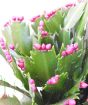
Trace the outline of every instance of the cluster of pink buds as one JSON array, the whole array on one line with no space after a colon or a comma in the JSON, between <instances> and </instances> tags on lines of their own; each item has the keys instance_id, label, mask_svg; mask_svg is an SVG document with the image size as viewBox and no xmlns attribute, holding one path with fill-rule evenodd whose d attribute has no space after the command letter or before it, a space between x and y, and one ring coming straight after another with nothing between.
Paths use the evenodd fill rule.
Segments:
<instances>
[{"instance_id":1,"label":"cluster of pink buds","mask_svg":"<svg viewBox=\"0 0 88 105\"><path fill-rule=\"evenodd\" d=\"M56 10L54 10L49 13L45 14L45 18L48 19L54 16L56 12Z\"/></svg>"},{"instance_id":2,"label":"cluster of pink buds","mask_svg":"<svg viewBox=\"0 0 88 105\"><path fill-rule=\"evenodd\" d=\"M72 54L77 51L78 51L78 43L74 43L76 44L67 45L67 46L66 50L62 51L62 56L64 57L68 55Z\"/></svg>"},{"instance_id":3,"label":"cluster of pink buds","mask_svg":"<svg viewBox=\"0 0 88 105\"><path fill-rule=\"evenodd\" d=\"M8 50L4 50L4 53L6 58L9 63L11 63L13 60L11 55L10 54Z\"/></svg>"},{"instance_id":4,"label":"cluster of pink buds","mask_svg":"<svg viewBox=\"0 0 88 105\"><path fill-rule=\"evenodd\" d=\"M6 48L6 44L3 38L0 38L0 46L2 49L3 50L7 49Z\"/></svg>"},{"instance_id":5,"label":"cluster of pink buds","mask_svg":"<svg viewBox=\"0 0 88 105\"><path fill-rule=\"evenodd\" d=\"M0 45L3 51L6 58L9 63L13 62L12 61L12 57L9 52L6 48L6 44L3 38L0 38Z\"/></svg>"},{"instance_id":6,"label":"cluster of pink buds","mask_svg":"<svg viewBox=\"0 0 88 105\"><path fill-rule=\"evenodd\" d=\"M58 75L54 75L56 76L51 77L47 82L48 85L52 85L57 84L60 78L60 76Z\"/></svg>"},{"instance_id":7,"label":"cluster of pink buds","mask_svg":"<svg viewBox=\"0 0 88 105\"><path fill-rule=\"evenodd\" d=\"M12 17L13 22L22 22L24 19L23 15L22 17Z\"/></svg>"},{"instance_id":8,"label":"cluster of pink buds","mask_svg":"<svg viewBox=\"0 0 88 105\"><path fill-rule=\"evenodd\" d=\"M11 50L14 50L15 48L14 44L10 44L9 47Z\"/></svg>"},{"instance_id":9,"label":"cluster of pink buds","mask_svg":"<svg viewBox=\"0 0 88 105\"><path fill-rule=\"evenodd\" d=\"M48 32L44 30L44 21L42 19L39 23L39 27L38 28L41 33L41 35L42 37L46 37L48 34Z\"/></svg>"},{"instance_id":10,"label":"cluster of pink buds","mask_svg":"<svg viewBox=\"0 0 88 105\"><path fill-rule=\"evenodd\" d=\"M76 6L76 4L72 3L70 4L68 4L64 7L69 8Z\"/></svg>"},{"instance_id":11,"label":"cluster of pink buds","mask_svg":"<svg viewBox=\"0 0 88 105\"><path fill-rule=\"evenodd\" d=\"M69 99L65 101L64 104L65 105L76 105L76 101L73 99Z\"/></svg>"},{"instance_id":12,"label":"cluster of pink buds","mask_svg":"<svg viewBox=\"0 0 88 105\"><path fill-rule=\"evenodd\" d=\"M25 69L25 63L23 59L18 59L17 61L17 65L23 72Z\"/></svg>"},{"instance_id":13,"label":"cluster of pink buds","mask_svg":"<svg viewBox=\"0 0 88 105\"><path fill-rule=\"evenodd\" d=\"M4 27L6 27L10 25L10 22L6 22L4 25Z\"/></svg>"},{"instance_id":14,"label":"cluster of pink buds","mask_svg":"<svg viewBox=\"0 0 88 105\"><path fill-rule=\"evenodd\" d=\"M40 15L36 15L38 16L35 16L31 19L30 20L31 22L35 22L39 17L40 19Z\"/></svg>"},{"instance_id":15,"label":"cluster of pink buds","mask_svg":"<svg viewBox=\"0 0 88 105\"><path fill-rule=\"evenodd\" d=\"M82 81L81 83L80 81L80 86L78 87L82 89L83 88L84 89L88 87L88 84Z\"/></svg>"},{"instance_id":16,"label":"cluster of pink buds","mask_svg":"<svg viewBox=\"0 0 88 105\"><path fill-rule=\"evenodd\" d=\"M37 92L37 88L35 84L35 81L32 79L30 79L29 82L29 84L33 92Z\"/></svg>"},{"instance_id":17,"label":"cluster of pink buds","mask_svg":"<svg viewBox=\"0 0 88 105\"><path fill-rule=\"evenodd\" d=\"M45 44L43 43L42 45L38 44L34 44L33 48L36 50L42 51L46 51L51 50L52 47L51 44Z\"/></svg>"}]
</instances>

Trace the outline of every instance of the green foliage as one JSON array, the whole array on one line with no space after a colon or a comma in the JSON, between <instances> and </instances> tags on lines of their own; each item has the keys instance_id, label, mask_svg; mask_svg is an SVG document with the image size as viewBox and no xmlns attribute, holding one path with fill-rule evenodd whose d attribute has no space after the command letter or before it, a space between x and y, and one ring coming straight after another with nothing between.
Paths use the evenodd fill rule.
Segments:
<instances>
[{"instance_id":1,"label":"green foliage","mask_svg":"<svg viewBox=\"0 0 88 105\"><path fill-rule=\"evenodd\" d=\"M37 85L39 86L44 85L49 78L54 75L57 63L57 60L54 48L52 48L52 50L47 52L35 51L31 51L31 58L29 62L29 68L27 72L29 72L32 79L33 78L35 80Z\"/></svg>"},{"instance_id":2,"label":"green foliage","mask_svg":"<svg viewBox=\"0 0 88 105\"><path fill-rule=\"evenodd\" d=\"M62 105L64 99L72 98L74 99L78 99L79 91L79 87L80 81L84 81L88 73L88 54L87 44L84 48L85 41L85 30L87 30L86 26L88 17L88 2L85 1L76 6L66 9L61 9L57 11L54 15L47 19L43 15L41 16L37 19L36 18L34 23L33 21L31 25L33 31L32 35L31 33L29 25L24 22L13 22L9 25L11 26L5 27L2 31L2 32L5 37L6 41L7 49L10 53L13 59L13 60L10 64L16 77L21 81L25 88L29 93L32 98L32 105ZM65 56L62 55L62 51L66 51L67 47L67 45L73 45L74 47L74 43L78 43L78 49L74 51L70 54L67 54L67 51ZM42 47L40 48L34 48L33 43L38 43L42 46L42 44L51 44L52 48L49 50L41 50ZM39 32L39 22L42 20L44 23L43 31L47 31L49 35L42 37L40 30ZM21 58L24 59L25 69L24 71L21 71L17 65L17 60ZM47 81L51 78L55 76L55 75L59 75L60 77L57 83L58 84L48 84ZM33 91L32 90L31 84L29 84L28 79L34 79L35 83L34 86L37 87L37 92ZM14 51L8 48L10 44L14 44L16 46L15 47ZM6 58L4 54L4 49L3 51L0 47L0 52L4 58ZM87 34L86 38L88 39L88 33L86 33Z\"/></svg>"}]
</instances>

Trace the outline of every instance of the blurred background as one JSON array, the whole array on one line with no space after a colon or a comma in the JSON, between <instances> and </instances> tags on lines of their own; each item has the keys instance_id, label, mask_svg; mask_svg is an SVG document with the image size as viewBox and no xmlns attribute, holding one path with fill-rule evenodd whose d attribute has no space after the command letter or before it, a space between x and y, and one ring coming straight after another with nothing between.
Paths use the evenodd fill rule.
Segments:
<instances>
[{"instance_id":1,"label":"blurred background","mask_svg":"<svg viewBox=\"0 0 88 105\"><path fill-rule=\"evenodd\" d=\"M77 3L77 0L0 0L0 28L2 27L5 22L9 20L12 16L23 16L26 18L24 19L29 19L30 21L30 18L38 14L40 14L44 12L45 11L49 12L50 11L54 9L56 9L65 5L65 4L72 3ZM15 78L12 70L6 62L2 57L0 54L0 79L3 79L9 82L10 84L15 85L16 85L22 88L22 85L20 81ZM0 98L4 92L5 92L10 95L10 96L15 95L19 98L17 99L21 99L22 97L21 93L19 93L11 89L5 87L1 87L0 85ZM0 34L1 36L1 31Z\"/></svg>"}]
</instances>

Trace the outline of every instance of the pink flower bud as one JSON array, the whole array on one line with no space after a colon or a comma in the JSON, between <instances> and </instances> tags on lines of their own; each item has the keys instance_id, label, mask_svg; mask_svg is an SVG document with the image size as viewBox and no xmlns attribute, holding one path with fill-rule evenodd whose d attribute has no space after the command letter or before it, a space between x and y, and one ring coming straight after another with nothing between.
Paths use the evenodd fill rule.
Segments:
<instances>
[{"instance_id":1,"label":"pink flower bud","mask_svg":"<svg viewBox=\"0 0 88 105\"><path fill-rule=\"evenodd\" d=\"M78 49L78 43L76 43L75 42L74 47L75 50Z\"/></svg>"},{"instance_id":2,"label":"pink flower bud","mask_svg":"<svg viewBox=\"0 0 88 105\"><path fill-rule=\"evenodd\" d=\"M26 69L25 68L24 60L23 59L19 59L17 62L17 66L22 70Z\"/></svg>"},{"instance_id":3,"label":"pink flower bud","mask_svg":"<svg viewBox=\"0 0 88 105\"><path fill-rule=\"evenodd\" d=\"M7 27L9 24L9 22L6 22L4 25L4 27Z\"/></svg>"},{"instance_id":4,"label":"pink flower bud","mask_svg":"<svg viewBox=\"0 0 88 105\"><path fill-rule=\"evenodd\" d=\"M42 37L44 37L48 35L48 32L46 31L42 31L41 33Z\"/></svg>"},{"instance_id":5,"label":"pink flower bud","mask_svg":"<svg viewBox=\"0 0 88 105\"><path fill-rule=\"evenodd\" d=\"M76 4L68 4L64 7L70 8L74 6L76 6Z\"/></svg>"},{"instance_id":6,"label":"pink flower bud","mask_svg":"<svg viewBox=\"0 0 88 105\"><path fill-rule=\"evenodd\" d=\"M10 44L9 47L12 51L13 50L15 49L15 46L12 44Z\"/></svg>"},{"instance_id":7,"label":"pink flower bud","mask_svg":"<svg viewBox=\"0 0 88 105\"><path fill-rule=\"evenodd\" d=\"M2 46L1 44L1 47L4 51L6 49L6 45L5 42Z\"/></svg>"},{"instance_id":8,"label":"pink flower bud","mask_svg":"<svg viewBox=\"0 0 88 105\"><path fill-rule=\"evenodd\" d=\"M73 99L69 99L68 103L70 104L68 105L76 105L76 101Z\"/></svg>"},{"instance_id":9,"label":"pink flower bud","mask_svg":"<svg viewBox=\"0 0 88 105\"><path fill-rule=\"evenodd\" d=\"M35 81L32 79L30 79L29 82L30 85L35 84Z\"/></svg>"},{"instance_id":10,"label":"pink flower bud","mask_svg":"<svg viewBox=\"0 0 88 105\"><path fill-rule=\"evenodd\" d=\"M73 48L68 48L70 49L66 49L67 56L68 55L69 55L73 53L74 52Z\"/></svg>"},{"instance_id":11,"label":"pink flower bud","mask_svg":"<svg viewBox=\"0 0 88 105\"><path fill-rule=\"evenodd\" d=\"M40 24L38 25L43 27L44 25L44 21L41 20L39 23Z\"/></svg>"},{"instance_id":12,"label":"pink flower bud","mask_svg":"<svg viewBox=\"0 0 88 105\"><path fill-rule=\"evenodd\" d=\"M5 57L7 55L9 55L9 54L8 50L4 50Z\"/></svg>"},{"instance_id":13,"label":"pink flower bud","mask_svg":"<svg viewBox=\"0 0 88 105\"><path fill-rule=\"evenodd\" d=\"M41 50L41 45L37 43L35 44L34 44L33 48L36 50Z\"/></svg>"},{"instance_id":14,"label":"pink flower bud","mask_svg":"<svg viewBox=\"0 0 88 105\"><path fill-rule=\"evenodd\" d=\"M62 54L60 54L64 57L68 55L67 54L66 51L62 51Z\"/></svg>"},{"instance_id":15,"label":"pink flower bud","mask_svg":"<svg viewBox=\"0 0 88 105\"><path fill-rule=\"evenodd\" d=\"M46 45L44 44L42 44L42 48L40 49L45 50L46 50Z\"/></svg>"},{"instance_id":16,"label":"pink flower bud","mask_svg":"<svg viewBox=\"0 0 88 105\"><path fill-rule=\"evenodd\" d=\"M32 22L35 22L40 16L41 15L38 15L36 16L29 20Z\"/></svg>"},{"instance_id":17,"label":"pink flower bud","mask_svg":"<svg viewBox=\"0 0 88 105\"><path fill-rule=\"evenodd\" d=\"M36 84L32 84L31 87L31 88L33 92L37 92L38 91L36 86L34 85Z\"/></svg>"},{"instance_id":18,"label":"pink flower bud","mask_svg":"<svg viewBox=\"0 0 88 105\"><path fill-rule=\"evenodd\" d=\"M51 77L47 82L48 85L52 85L57 84L60 78L59 75L54 75L56 76Z\"/></svg>"},{"instance_id":19,"label":"pink flower bud","mask_svg":"<svg viewBox=\"0 0 88 105\"><path fill-rule=\"evenodd\" d=\"M11 20L16 21L17 18L15 16L11 18L13 19Z\"/></svg>"},{"instance_id":20,"label":"pink flower bud","mask_svg":"<svg viewBox=\"0 0 88 105\"><path fill-rule=\"evenodd\" d=\"M3 38L0 38L0 43L5 41L4 40Z\"/></svg>"},{"instance_id":21,"label":"pink flower bud","mask_svg":"<svg viewBox=\"0 0 88 105\"><path fill-rule=\"evenodd\" d=\"M76 101L73 99L68 99L70 100L66 100L64 103L64 105L76 105Z\"/></svg>"},{"instance_id":22,"label":"pink flower bud","mask_svg":"<svg viewBox=\"0 0 88 105\"><path fill-rule=\"evenodd\" d=\"M81 83L80 81L80 85L79 88L87 88L88 86L88 84L82 81Z\"/></svg>"},{"instance_id":23,"label":"pink flower bud","mask_svg":"<svg viewBox=\"0 0 88 105\"><path fill-rule=\"evenodd\" d=\"M55 75L55 79L56 81L60 79L60 76L59 75Z\"/></svg>"},{"instance_id":24,"label":"pink flower bud","mask_svg":"<svg viewBox=\"0 0 88 105\"><path fill-rule=\"evenodd\" d=\"M42 32L44 30L43 26L39 26L38 29Z\"/></svg>"},{"instance_id":25,"label":"pink flower bud","mask_svg":"<svg viewBox=\"0 0 88 105\"><path fill-rule=\"evenodd\" d=\"M45 18L48 19L49 19L49 17L46 13L45 15Z\"/></svg>"},{"instance_id":26,"label":"pink flower bud","mask_svg":"<svg viewBox=\"0 0 88 105\"><path fill-rule=\"evenodd\" d=\"M6 58L9 63L13 62L12 61L12 58L10 54L5 56L7 57Z\"/></svg>"},{"instance_id":27,"label":"pink flower bud","mask_svg":"<svg viewBox=\"0 0 88 105\"><path fill-rule=\"evenodd\" d=\"M18 17L17 20L20 22L22 22L24 19L23 15L22 17Z\"/></svg>"},{"instance_id":28,"label":"pink flower bud","mask_svg":"<svg viewBox=\"0 0 88 105\"><path fill-rule=\"evenodd\" d=\"M46 50L51 50L52 47L51 44L47 44L46 46Z\"/></svg>"},{"instance_id":29,"label":"pink flower bud","mask_svg":"<svg viewBox=\"0 0 88 105\"><path fill-rule=\"evenodd\" d=\"M52 83L51 79L50 78L47 82L47 84L51 85Z\"/></svg>"},{"instance_id":30,"label":"pink flower bud","mask_svg":"<svg viewBox=\"0 0 88 105\"><path fill-rule=\"evenodd\" d=\"M52 14L54 14L56 13L56 10L54 10L50 12L52 12Z\"/></svg>"},{"instance_id":31,"label":"pink flower bud","mask_svg":"<svg viewBox=\"0 0 88 105\"><path fill-rule=\"evenodd\" d=\"M5 45L5 42L0 42L0 45L3 46Z\"/></svg>"}]
</instances>

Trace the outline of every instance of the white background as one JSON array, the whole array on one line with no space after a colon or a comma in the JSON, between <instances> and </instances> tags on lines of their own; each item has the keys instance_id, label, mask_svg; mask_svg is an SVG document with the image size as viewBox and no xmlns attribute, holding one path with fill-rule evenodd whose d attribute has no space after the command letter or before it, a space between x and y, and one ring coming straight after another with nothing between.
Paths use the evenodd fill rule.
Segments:
<instances>
[{"instance_id":1,"label":"white background","mask_svg":"<svg viewBox=\"0 0 88 105\"><path fill-rule=\"evenodd\" d=\"M2 26L6 20L7 22L9 18L10 19L13 16L23 16L27 18L28 19L32 18L31 17L41 13L46 10L47 11L48 11L59 8L59 7L63 6L68 3L74 3L78 1L76 0L0 0L0 26ZM14 85L14 84L20 86L20 87L22 86L20 82L21 81L19 81L15 78L11 68L9 66L0 55L0 76L4 78L5 80ZM15 94L15 91L10 89L10 90L6 88L6 90L7 94L11 94L9 95ZM3 95L4 90L5 90L4 88L0 88L0 97L2 93ZM21 97L21 96L18 92L18 95L16 92L16 94L20 99Z\"/></svg>"}]
</instances>

